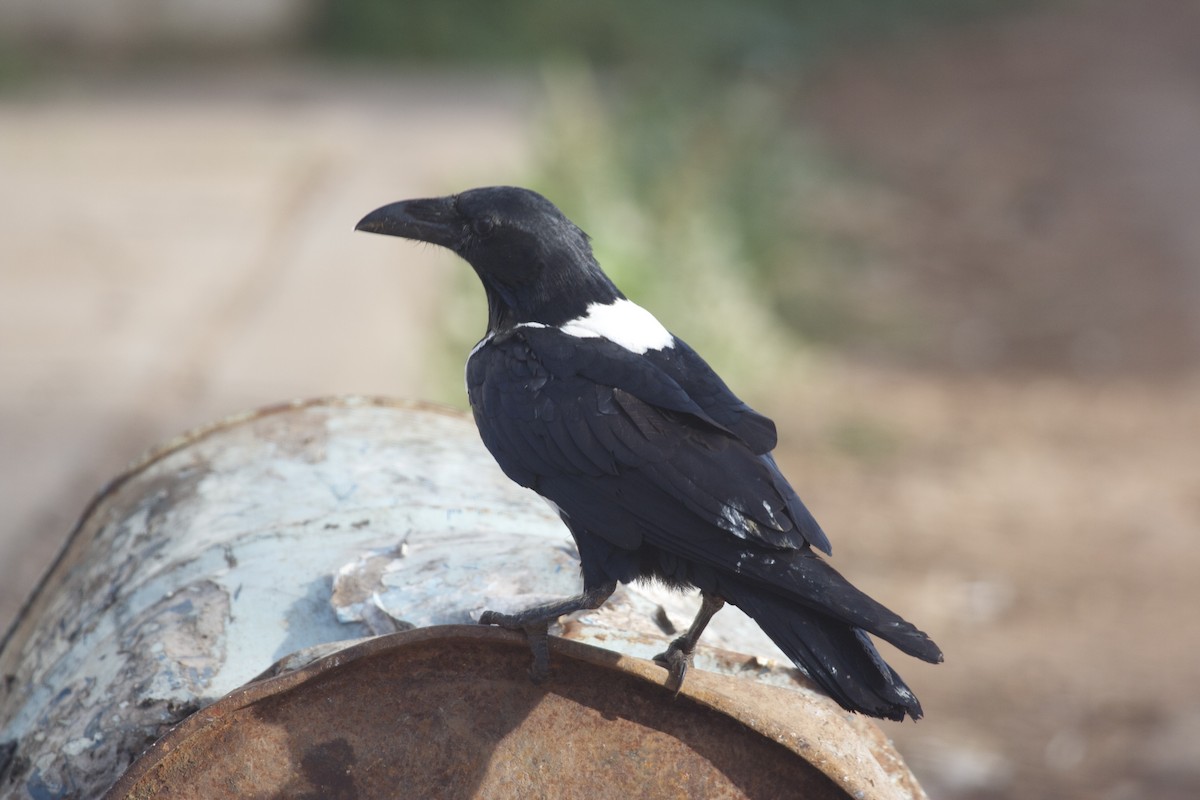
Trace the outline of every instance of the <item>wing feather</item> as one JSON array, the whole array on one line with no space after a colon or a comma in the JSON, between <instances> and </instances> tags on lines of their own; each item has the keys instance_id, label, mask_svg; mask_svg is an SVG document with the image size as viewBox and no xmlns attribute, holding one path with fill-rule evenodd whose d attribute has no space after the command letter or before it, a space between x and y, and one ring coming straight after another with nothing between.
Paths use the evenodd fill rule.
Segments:
<instances>
[{"instance_id":1,"label":"wing feather","mask_svg":"<svg viewBox=\"0 0 1200 800\"><path fill-rule=\"evenodd\" d=\"M697 404L677 381L641 357L619 348L596 347L597 339L582 341L551 329L527 329L496 337L472 356L467 372L469 396L484 442L510 478L549 497L571 517L622 522L618 532L590 522L588 528L625 548L648 532L669 550L675 537L704 538L716 533L784 549L801 549L811 544L827 551L827 539L770 458ZM736 428L740 424L728 402L723 406L708 403L715 413Z\"/></svg>"}]
</instances>

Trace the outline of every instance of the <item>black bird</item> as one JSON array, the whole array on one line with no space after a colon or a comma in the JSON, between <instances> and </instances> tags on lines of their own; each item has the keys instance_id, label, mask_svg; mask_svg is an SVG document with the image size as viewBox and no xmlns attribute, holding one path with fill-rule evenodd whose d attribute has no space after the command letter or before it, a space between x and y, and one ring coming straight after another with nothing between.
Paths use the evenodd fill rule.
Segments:
<instances>
[{"instance_id":1,"label":"black bird","mask_svg":"<svg viewBox=\"0 0 1200 800\"><path fill-rule=\"evenodd\" d=\"M487 292L488 330L467 359L467 393L482 440L509 479L540 494L555 507L577 543L583 580L582 595L512 615L486 611L480 622L526 631L533 649L535 680L548 673L547 625L563 614L601 607L619 583L654 578L676 588L698 587L704 601L695 622L655 660L669 671L668 684L679 689L700 633L726 601L747 612L794 663L846 709L895 720L923 715L919 701L877 651L868 634L874 634L910 655L936 664L943 655L926 634L857 589L813 551L831 552L828 539L770 456L777 442L775 424L743 403L697 353L619 291L594 259L588 236L539 193L516 187L489 187L441 198L408 200L381 207L360 220L356 229L432 243L454 251L474 268Z\"/></svg>"}]
</instances>

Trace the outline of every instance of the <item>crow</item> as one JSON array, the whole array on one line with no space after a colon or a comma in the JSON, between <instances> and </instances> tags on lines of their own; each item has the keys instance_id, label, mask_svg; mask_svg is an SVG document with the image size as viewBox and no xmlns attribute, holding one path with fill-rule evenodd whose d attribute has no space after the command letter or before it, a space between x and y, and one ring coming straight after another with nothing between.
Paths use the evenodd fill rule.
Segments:
<instances>
[{"instance_id":1,"label":"crow","mask_svg":"<svg viewBox=\"0 0 1200 800\"><path fill-rule=\"evenodd\" d=\"M892 720L922 717L919 700L876 650L869 633L926 662L941 662L942 652L927 635L850 584L813 550L832 554L828 538L783 475L771 454L777 443L776 425L738 398L704 360L646 310L625 297L600 268L587 235L542 195L527 189L501 186L474 189L446 197L400 201L378 208L359 221L355 229L430 243L452 250L472 266L484 286L488 303L488 330L467 357L467 395L482 441L509 478L548 500L572 534L579 554L584 589L579 596L512 614L486 611L479 621L525 632L532 648L535 681L548 673L547 625L564 614L601 607L619 583L655 579L675 588L699 588L703 604L693 624L654 660L668 670L667 684L678 692L705 624L727 602L745 611L803 672L845 709Z\"/></svg>"}]
</instances>

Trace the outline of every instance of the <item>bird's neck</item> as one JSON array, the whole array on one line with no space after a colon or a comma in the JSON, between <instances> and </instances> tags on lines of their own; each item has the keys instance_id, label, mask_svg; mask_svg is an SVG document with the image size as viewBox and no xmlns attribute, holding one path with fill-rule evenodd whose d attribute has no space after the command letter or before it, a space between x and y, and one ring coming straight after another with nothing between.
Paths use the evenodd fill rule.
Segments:
<instances>
[{"instance_id":1,"label":"bird's neck","mask_svg":"<svg viewBox=\"0 0 1200 800\"><path fill-rule=\"evenodd\" d=\"M572 275L569 281L541 281L534 290L525 289L516 291L484 282L489 311L488 334L496 334L523 325L532 324L559 327L586 314L589 307L596 304L607 305L625 297L597 267L594 271Z\"/></svg>"}]
</instances>

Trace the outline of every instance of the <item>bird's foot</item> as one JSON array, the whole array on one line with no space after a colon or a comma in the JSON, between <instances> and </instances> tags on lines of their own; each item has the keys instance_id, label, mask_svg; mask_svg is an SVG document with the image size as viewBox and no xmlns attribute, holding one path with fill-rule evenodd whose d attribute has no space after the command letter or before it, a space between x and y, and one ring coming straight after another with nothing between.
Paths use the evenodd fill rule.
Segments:
<instances>
[{"instance_id":1,"label":"bird's foot","mask_svg":"<svg viewBox=\"0 0 1200 800\"><path fill-rule=\"evenodd\" d=\"M511 630L523 632L532 652L533 660L529 670L529 676L534 683L539 684L550 675L549 662L548 633L549 620L526 620L522 614L512 615L488 610L481 613L479 624L492 625Z\"/></svg>"},{"instance_id":2,"label":"bird's foot","mask_svg":"<svg viewBox=\"0 0 1200 800\"><path fill-rule=\"evenodd\" d=\"M693 654L700 637L711 618L725 605L725 600L714 594L702 593L701 607L686 633L672 641L667 651L654 657L654 662L668 671L668 677L665 685L677 695L681 689L684 678L693 661Z\"/></svg>"},{"instance_id":3,"label":"bird's foot","mask_svg":"<svg viewBox=\"0 0 1200 800\"><path fill-rule=\"evenodd\" d=\"M514 614L506 614L489 610L483 612L479 620L480 624L492 625L524 632L533 654L533 662L529 672L530 676L535 683L543 681L549 674L548 625L560 617L577 611L597 609L611 596L617 585L613 582L587 589L580 595L557 602L536 606Z\"/></svg>"},{"instance_id":4,"label":"bird's foot","mask_svg":"<svg viewBox=\"0 0 1200 800\"><path fill-rule=\"evenodd\" d=\"M665 686L676 694L680 692L682 684L688 670L692 666L694 643L687 641L686 637L680 637L672 642L666 651L654 656L653 661L668 671L668 675Z\"/></svg>"}]
</instances>

